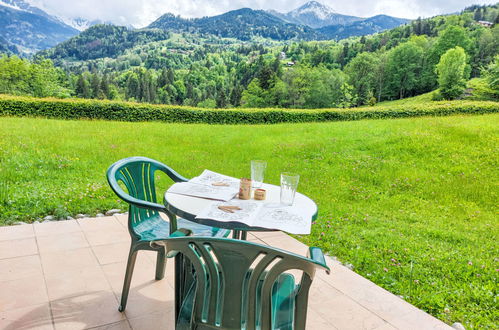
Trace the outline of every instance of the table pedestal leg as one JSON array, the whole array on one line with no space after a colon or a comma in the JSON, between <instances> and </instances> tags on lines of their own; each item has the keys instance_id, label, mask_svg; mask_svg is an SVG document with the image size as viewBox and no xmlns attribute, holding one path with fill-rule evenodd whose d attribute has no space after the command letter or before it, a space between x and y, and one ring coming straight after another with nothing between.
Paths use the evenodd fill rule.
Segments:
<instances>
[{"instance_id":1,"label":"table pedestal leg","mask_svg":"<svg viewBox=\"0 0 499 330\"><path fill-rule=\"evenodd\" d=\"M235 239L246 240L247 238L247 232L245 231L237 230L233 230L232 238Z\"/></svg>"},{"instance_id":2,"label":"table pedestal leg","mask_svg":"<svg viewBox=\"0 0 499 330\"><path fill-rule=\"evenodd\" d=\"M177 323L181 306L183 298L183 277L184 273L183 264L183 257L180 253L174 258L175 266L175 321L175 326Z\"/></svg>"}]
</instances>

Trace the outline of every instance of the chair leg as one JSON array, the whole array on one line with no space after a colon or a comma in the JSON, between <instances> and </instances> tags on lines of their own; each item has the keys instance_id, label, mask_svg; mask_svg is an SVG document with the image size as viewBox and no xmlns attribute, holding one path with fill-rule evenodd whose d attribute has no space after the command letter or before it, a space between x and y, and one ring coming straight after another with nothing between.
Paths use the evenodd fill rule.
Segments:
<instances>
[{"instance_id":1,"label":"chair leg","mask_svg":"<svg viewBox=\"0 0 499 330\"><path fill-rule=\"evenodd\" d=\"M164 278L166 265L167 260L166 257L165 249L160 249L157 254L156 271L155 280L160 280Z\"/></svg>"},{"instance_id":2,"label":"chair leg","mask_svg":"<svg viewBox=\"0 0 499 330\"><path fill-rule=\"evenodd\" d=\"M132 246L131 246L128 259L125 276L122 292L121 297L121 303L118 309L121 313L125 310L131 282L132 277L135 263L138 251Z\"/></svg>"}]
</instances>

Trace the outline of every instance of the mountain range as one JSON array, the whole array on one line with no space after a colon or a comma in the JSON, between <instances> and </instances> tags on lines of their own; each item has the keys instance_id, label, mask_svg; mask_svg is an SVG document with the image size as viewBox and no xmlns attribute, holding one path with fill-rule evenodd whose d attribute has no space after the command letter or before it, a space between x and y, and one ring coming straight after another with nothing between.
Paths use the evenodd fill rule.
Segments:
<instances>
[{"instance_id":1,"label":"mountain range","mask_svg":"<svg viewBox=\"0 0 499 330\"><path fill-rule=\"evenodd\" d=\"M253 10L249 8L244 8L235 10L216 16L190 19L186 19L170 14L165 14L148 26L148 28L157 28L170 31L210 34L216 35L222 37L234 38L242 40L250 40L253 36L258 36L275 40L291 40L289 39L304 40L320 39L323 37L314 29L304 25L299 25L288 23L277 17L263 10Z\"/></svg>"},{"instance_id":2,"label":"mountain range","mask_svg":"<svg viewBox=\"0 0 499 330\"><path fill-rule=\"evenodd\" d=\"M315 1L311 1L287 13L281 13L274 11L255 10L248 8L244 8L227 12L218 16L188 19L168 13L164 14L146 28L137 31L143 31L147 29L159 29L168 32L183 32L209 34L221 37L229 37L245 41L250 40L254 37L261 37L276 40L312 40L341 39L349 37L375 33L407 23L408 20L384 15L380 15L369 18L364 18L339 14L329 7ZM48 14L40 8L32 5L26 0L0 0L0 51L7 49L11 52L29 55L41 50L53 47L77 35L83 30L100 22L76 18L58 17ZM115 36L117 31L131 35L128 29L110 30ZM122 35L118 40L124 40Z\"/></svg>"},{"instance_id":3,"label":"mountain range","mask_svg":"<svg viewBox=\"0 0 499 330\"><path fill-rule=\"evenodd\" d=\"M344 15L337 13L330 7L315 1L310 1L295 9L286 13L281 13L274 10L269 10L268 12L275 16L280 18L285 21L291 23L305 25L316 29L332 25L340 25L342 26L352 24L352 23L364 20L364 18L353 16Z\"/></svg>"},{"instance_id":4,"label":"mountain range","mask_svg":"<svg viewBox=\"0 0 499 330\"><path fill-rule=\"evenodd\" d=\"M14 47L17 52L28 54L51 47L76 35L79 31L49 16L45 15L37 14L22 10L15 9L7 6L0 6L0 36L6 43L4 46L8 48Z\"/></svg>"},{"instance_id":5,"label":"mountain range","mask_svg":"<svg viewBox=\"0 0 499 330\"><path fill-rule=\"evenodd\" d=\"M93 25L107 23L100 20L94 20L90 21L86 19L80 17L72 18L68 17L51 15L46 12L41 8L32 5L28 2L24 0L0 0L0 5L6 6L15 9L28 12L34 14L44 16L49 19L58 21L75 29L79 31L84 31L89 27Z\"/></svg>"}]
</instances>

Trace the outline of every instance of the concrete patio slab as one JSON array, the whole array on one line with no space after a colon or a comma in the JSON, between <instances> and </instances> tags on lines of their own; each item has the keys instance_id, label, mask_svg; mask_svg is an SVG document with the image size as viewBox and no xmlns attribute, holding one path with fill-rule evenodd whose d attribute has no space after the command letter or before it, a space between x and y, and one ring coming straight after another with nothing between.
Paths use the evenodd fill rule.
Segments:
<instances>
[{"instance_id":1,"label":"concrete patio slab","mask_svg":"<svg viewBox=\"0 0 499 330\"><path fill-rule=\"evenodd\" d=\"M0 329L108 329L112 330L131 329L173 329L174 294L173 285L173 262L167 262L167 273L164 280L154 281L155 267L155 253L147 251L139 252L133 277L126 311L122 314L117 310L122 288L129 246L126 215L116 215L111 217L93 218L8 227L0 227ZM326 259L332 270L330 275L318 271L310 292L307 329L374 329L378 330L401 329L452 329L451 327L406 302L345 267L331 258ZM304 244L281 232L249 233L248 240L277 247L303 255L308 251Z\"/></svg>"}]
</instances>

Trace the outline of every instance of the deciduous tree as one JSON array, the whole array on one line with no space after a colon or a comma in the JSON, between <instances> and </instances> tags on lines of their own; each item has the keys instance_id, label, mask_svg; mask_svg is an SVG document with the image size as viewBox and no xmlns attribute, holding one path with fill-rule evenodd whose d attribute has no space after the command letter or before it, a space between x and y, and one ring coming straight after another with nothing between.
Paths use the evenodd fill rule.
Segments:
<instances>
[{"instance_id":1,"label":"deciduous tree","mask_svg":"<svg viewBox=\"0 0 499 330\"><path fill-rule=\"evenodd\" d=\"M448 50L441 58L437 66L437 70L440 93L445 99L454 99L460 96L464 90L466 82L465 78L466 54L463 48L459 46Z\"/></svg>"}]
</instances>

